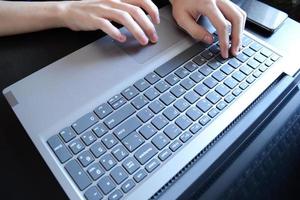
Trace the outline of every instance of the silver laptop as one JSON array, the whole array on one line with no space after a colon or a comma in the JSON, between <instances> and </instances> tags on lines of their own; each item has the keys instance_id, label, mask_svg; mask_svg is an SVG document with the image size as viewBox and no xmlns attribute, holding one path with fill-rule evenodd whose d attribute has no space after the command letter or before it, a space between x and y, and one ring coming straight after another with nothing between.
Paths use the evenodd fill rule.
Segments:
<instances>
[{"instance_id":1,"label":"silver laptop","mask_svg":"<svg viewBox=\"0 0 300 200\"><path fill-rule=\"evenodd\" d=\"M217 39L212 45L206 45L193 40L179 29L173 21L169 7L160 8L161 23L157 28L160 40L157 44L142 47L123 29L121 30L131 38L126 44L120 44L106 36L21 80L5 89L3 93L33 142L70 199L78 200L83 199L91 200L106 199L149 199L208 145L234 120L278 77L283 73L293 75L299 65L292 56L278 51L246 32L243 37L243 49L237 57L225 60L221 57Z\"/></svg>"}]
</instances>

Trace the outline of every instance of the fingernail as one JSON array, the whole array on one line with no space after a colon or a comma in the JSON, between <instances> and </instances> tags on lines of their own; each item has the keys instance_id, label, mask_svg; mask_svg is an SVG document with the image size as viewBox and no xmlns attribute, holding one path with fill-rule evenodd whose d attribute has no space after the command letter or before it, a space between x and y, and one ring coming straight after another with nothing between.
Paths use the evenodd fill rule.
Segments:
<instances>
[{"instance_id":1,"label":"fingernail","mask_svg":"<svg viewBox=\"0 0 300 200\"><path fill-rule=\"evenodd\" d=\"M228 50L227 49L223 51L223 58L227 59L228 57Z\"/></svg>"},{"instance_id":2,"label":"fingernail","mask_svg":"<svg viewBox=\"0 0 300 200\"><path fill-rule=\"evenodd\" d=\"M209 43L207 44L211 44L213 41L212 37L208 35L207 34L204 38L204 42Z\"/></svg>"},{"instance_id":3,"label":"fingernail","mask_svg":"<svg viewBox=\"0 0 300 200\"><path fill-rule=\"evenodd\" d=\"M156 43L158 41L158 37L157 33L153 32L155 33L152 33L151 37L151 41L152 43Z\"/></svg>"},{"instance_id":4,"label":"fingernail","mask_svg":"<svg viewBox=\"0 0 300 200\"><path fill-rule=\"evenodd\" d=\"M127 38L126 37L125 35L120 35L118 39L119 42L125 42Z\"/></svg>"},{"instance_id":5,"label":"fingernail","mask_svg":"<svg viewBox=\"0 0 300 200\"><path fill-rule=\"evenodd\" d=\"M145 36L143 36L140 42L142 45L147 45L149 41L147 37Z\"/></svg>"},{"instance_id":6,"label":"fingernail","mask_svg":"<svg viewBox=\"0 0 300 200\"><path fill-rule=\"evenodd\" d=\"M156 24L160 24L160 17L158 15L156 18Z\"/></svg>"}]
</instances>

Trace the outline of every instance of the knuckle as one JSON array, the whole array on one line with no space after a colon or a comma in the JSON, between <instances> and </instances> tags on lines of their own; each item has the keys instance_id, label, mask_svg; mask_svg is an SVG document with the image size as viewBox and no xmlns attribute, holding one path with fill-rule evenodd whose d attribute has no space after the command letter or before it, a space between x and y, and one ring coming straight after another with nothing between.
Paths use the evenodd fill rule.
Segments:
<instances>
[{"instance_id":1,"label":"knuckle","mask_svg":"<svg viewBox=\"0 0 300 200\"><path fill-rule=\"evenodd\" d=\"M142 16L140 15L144 14L143 10L140 8L136 6L135 6L131 8L131 11L130 11L132 15L137 16Z\"/></svg>"},{"instance_id":2,"label":"knuckle","mask_svg":"<svg viewBox=\"0 0 300 200\"><path fill-rule=\"evenodd\" d=\"M119 11L118 16L121 21L128 21L128 20L130 17L130 15L126 12L120 12Z\"/></svg>"}]
</instances>

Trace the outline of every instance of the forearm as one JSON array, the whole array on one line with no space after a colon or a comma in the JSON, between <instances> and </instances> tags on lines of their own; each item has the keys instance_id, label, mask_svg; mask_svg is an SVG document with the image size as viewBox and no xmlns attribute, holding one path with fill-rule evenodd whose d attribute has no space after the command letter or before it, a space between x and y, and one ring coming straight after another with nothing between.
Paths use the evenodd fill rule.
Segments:
<instances>
[{"instance_id":1,"label":"forearm","mask_svg":"<svg viewBox=\"0 0 300 200\"><path fill-rule=\"evenodd\" d=\"M55 28L63 26L63 21L61 15L61 10L59 2L16 2L0 1L0 36L29 32L43 30L49 28Z\"/></svg>"}]
</instances>

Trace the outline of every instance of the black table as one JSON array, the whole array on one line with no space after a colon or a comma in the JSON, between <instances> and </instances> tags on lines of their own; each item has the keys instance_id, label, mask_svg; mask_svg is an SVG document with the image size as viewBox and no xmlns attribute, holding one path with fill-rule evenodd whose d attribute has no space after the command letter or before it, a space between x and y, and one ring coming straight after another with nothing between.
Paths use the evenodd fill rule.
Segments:
<instances>
[{"instance_id":1,"label":"black table","mask_svg":"<svg viewBox=\"0 0 300 200\"><path fill-rule=\"evenodd\" d=\"M67 197L41 157L2 95L0 97L1 120L0 129L0 150L1 154L0 171L1 182L0 187L1 199L67 199ZM80 48L102 36L103 32L75 32L65 29L56 29L40 32L0 38L0 89L2 90L6 87L66 55ZM257 34L256 35L270 43L277 48L287 51L294 51L296 47L300 48L300 42L298 37L300 34L300 25L289 18L275 34L270 37ZM294 44L298 41L298 45Z\"/></svg>"}]
</instances>

